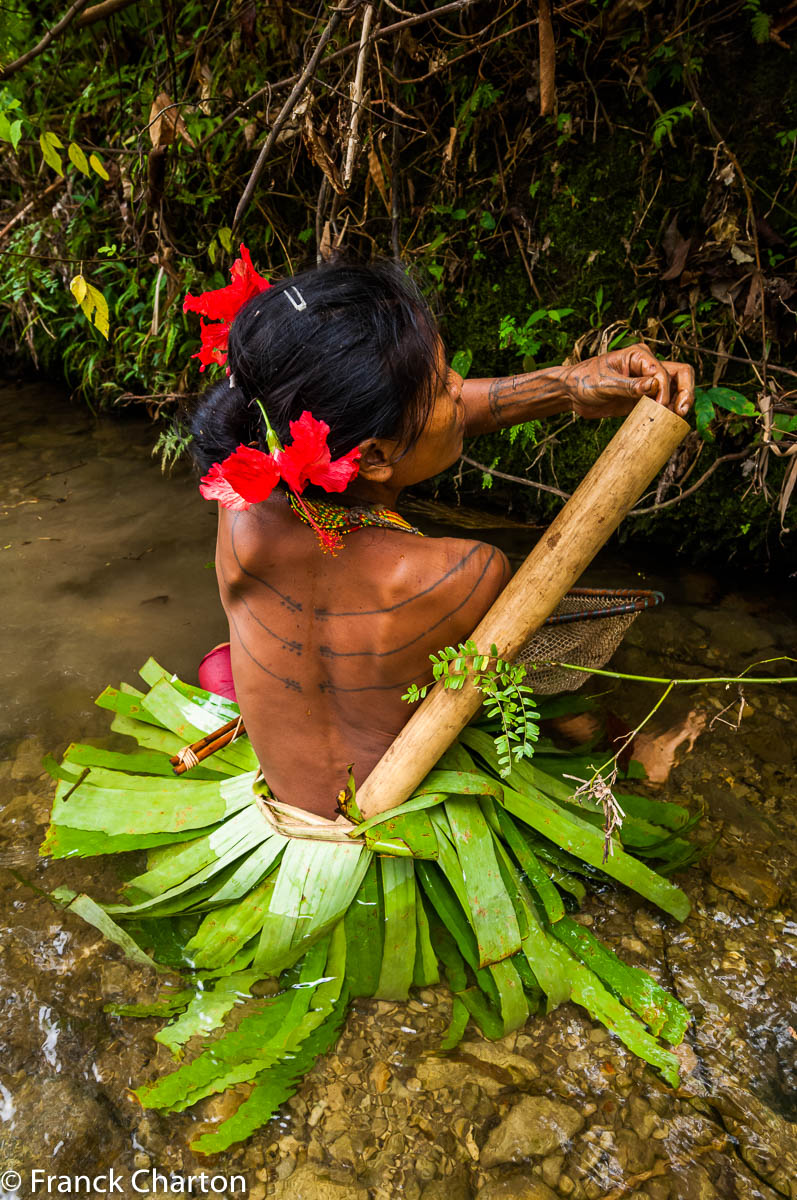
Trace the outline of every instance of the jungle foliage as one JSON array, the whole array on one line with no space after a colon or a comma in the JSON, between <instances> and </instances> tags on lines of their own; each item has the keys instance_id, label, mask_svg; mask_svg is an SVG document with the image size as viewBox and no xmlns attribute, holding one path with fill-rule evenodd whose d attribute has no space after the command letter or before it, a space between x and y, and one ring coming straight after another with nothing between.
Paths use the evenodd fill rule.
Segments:
<instances>
[{"instance_id":1,"label":"jungle foliage","mask_svg":"<svg viewBox=\"0 0 797 1200\"><path fill-rule=\"evenodd\" d=\"M281 275L335 254L399 257L411 267L438 310L444 335L459 368L486 375L542 367L644 338L663 357L693 361L700 385L694 430L625 528L699 555L782 563L797 476L797 411L794 369L797 225L797 78L791 46L797 26L795 5L781 0L564 0L444 0L343 0L300 8L285 1L77 0L70 6L12 0L0 29L1 330L6 355L65 379L92 408L143 404L158 425L158 448L166 463L184 448L182 415L202 383L193 361L198 332L180 310L184 292L220 285L242 239L265 274ZM482 439L454 477L438 483L439 495L499 504L522 520L545 520L570 492L613 430L563 418Z\"/></svg>"}]
</instances>

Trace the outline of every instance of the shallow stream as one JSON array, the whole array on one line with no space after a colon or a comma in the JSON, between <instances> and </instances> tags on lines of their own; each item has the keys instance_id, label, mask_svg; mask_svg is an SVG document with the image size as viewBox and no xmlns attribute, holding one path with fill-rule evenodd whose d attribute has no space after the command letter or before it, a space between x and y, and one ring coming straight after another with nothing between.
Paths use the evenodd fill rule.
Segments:
<instances>
[{"instance_id":1,"label":"shallow stream","mask_svg":"<svg viewBox=\"0 0 797 1200\"><path fill-rule=\"evenodd\" d=\"M423 990L406 1005L361 1001L354 1005L335 1053L322 1058L278 1119L242 1146L208 1161L187 1148L198 1129L224 1117L230 1097L203 1102L195 1113L166 1116L143 1112L128 1090L169 1066L169 1053L151 1040L159 1024L105 1014L104 1004L154 998L157 985L75 916L60 914L45 894L63 882L108 899L119 876L102 859L49 863L37 858L53 790L40 762L45 750L60 754L69 740L108 739L108 717L91 703L108 682L131 681L148 655L190 679L203 652L226 636L213 573L215 510L200 499L187 467L164 476L150 454L151 428L144 419L96 420L44 385L9 386L0 395L3 452L2 533L5 676L0 772L0 927L0 1197L11 1195L3 1169L23 1174L22 1197L33 1168L61 1177L117 1171L115 1194L147 1196L158 1177L175 1173L174 1190L210 1191L199 1173L223 1182L241 1174L251 1200L555 1200L769 1200L797 1196L797 930L793 903L797 838L797 690L745 687L746 706L738 729L739 691L716 686L678 689L657 715L658 730L705 718L705 728L665 784L666 794L707 810L697 837L714 848L678 880L693 899L693 914L681 927L629 893L607 889L590 900L581 918L630 962L647 968L678 995L695 1017L681 1051L682 1085L674 1092L603 1029L570 1004L495 1044L473 1033L448 1057L433 1053L451 1010L445 988ZM585 583L661 587L670 603L636 621L612 665L619 670L654 676L734 675L755 661L796 652L797 620L793 596L755 577L714 578L676 563L645 567L607 557L591 568ZM634 725L660 694L652 685L614 684L602 703L618 718ZM484 534L522 557L533 535L502 529Z\"/></svg>"}]
</instances>

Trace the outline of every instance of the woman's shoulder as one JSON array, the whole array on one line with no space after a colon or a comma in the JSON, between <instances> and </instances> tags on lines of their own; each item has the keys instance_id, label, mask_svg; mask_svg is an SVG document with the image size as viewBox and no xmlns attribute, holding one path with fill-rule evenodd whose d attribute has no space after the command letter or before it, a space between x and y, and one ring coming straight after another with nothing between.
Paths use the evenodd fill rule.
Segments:
<instances>
[{"instance_id":1,"label":"woman's shoulder","mask_svg":"<svg viewBox=\"0 0 797 1200\"><path fill-rule=\"evenodd\" d=\"M511 570L507 557L499 548L482 541L451 537L403 539L402 553L393 559L391 587L395 594L428 602L430 612L436 615L445 613L458 624L458 637L467 637L509 581Z\"/></svg>"}]
</instances>

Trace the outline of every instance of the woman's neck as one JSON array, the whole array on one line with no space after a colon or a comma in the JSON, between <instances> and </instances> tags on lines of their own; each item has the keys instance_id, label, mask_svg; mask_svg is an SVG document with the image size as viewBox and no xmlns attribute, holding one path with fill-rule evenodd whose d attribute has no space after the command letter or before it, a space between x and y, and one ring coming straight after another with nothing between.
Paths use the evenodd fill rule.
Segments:
<instances>
[{"instance_id":1,"label":"woman's neck","mask_svg":"<svg viewBox=\"0 0 797 1200\"><path fill-rule=\"evenodd\" d=\"M341 498L347 506L360 505L372 505L392 509L396 509L401 489L369 480L357 478L349 486ZM334 500L333 495L329 498Z\"/></svg>"}]
</instances>

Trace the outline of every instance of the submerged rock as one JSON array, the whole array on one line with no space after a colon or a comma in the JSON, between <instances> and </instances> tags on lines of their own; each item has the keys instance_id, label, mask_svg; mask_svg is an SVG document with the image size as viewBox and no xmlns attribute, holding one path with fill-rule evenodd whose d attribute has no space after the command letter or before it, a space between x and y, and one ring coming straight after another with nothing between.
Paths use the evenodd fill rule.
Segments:
<instances>
[{"instance_id":1,"label":"submerged rock","mask_svg":"<svg viewBox=\"0 0 797 1200\"><path fill-rule=\"evenodd\" d=\"M355 1182L338 1182L332 1179L319 1167L307 1165L297 1169L288 1179L278 1184L274 1194L276 1200L368 1200L368 1190Z\"/></svg>"},{"instance_id":2,"label":"submerged rock","mask_svg":"<svg viewBox=\"0 0 797 1200\"><path fill-rule=\"evenodd\" d=\"M515 1105L497 1128L490 1133L481 1153L481 1164L488 1168L502 1163L519 1162L531 1157L548 1155L570 1140L584 1126L584 1119L580 1112L559 1101L545 1097L526 1096Z\"/></svg>"},{"instance_id":3,"label":"submerged rock","mask_svg":"<svg viewBox=\"0 0 797 1200\"><path fill-rule=\"evenodd\" d=\"M478 1193L477 1200L557 1200L556 1193L541 1180L529 1175L520 1173L498 1180L489 1181Z\"/></svg>"},{"instance_id":4,"label":"submerged rock","mask_svg":"<svg viewBox=\"0 0 797 1200\"><path fill-rule=\"evenodd\" d=\"M731 861L714 863L711 868L711 880L718 887L733 894L752 906L766 910L775 908L779 902L783 893L783 888L764 866L754 861Z\"/></svg>"},{"instance_id":5,"label":"submerged rock","mask_svg":"<svg viewBox=\"0 0 797 1200\"><path fill-rule=\"evenodd\" d=\"M121 1129L114 1122L107 1106L97 1091L61 1075L49 1078L29 1077L12 1093L9 1088L10 1112L0 1127L0 1159L4 1166L24 1173L46 1163L46 1170L54 1174L64 1175L85 1172L94 1174L115 1160L122 1143Z\"/></svg>"}]
</instances>

